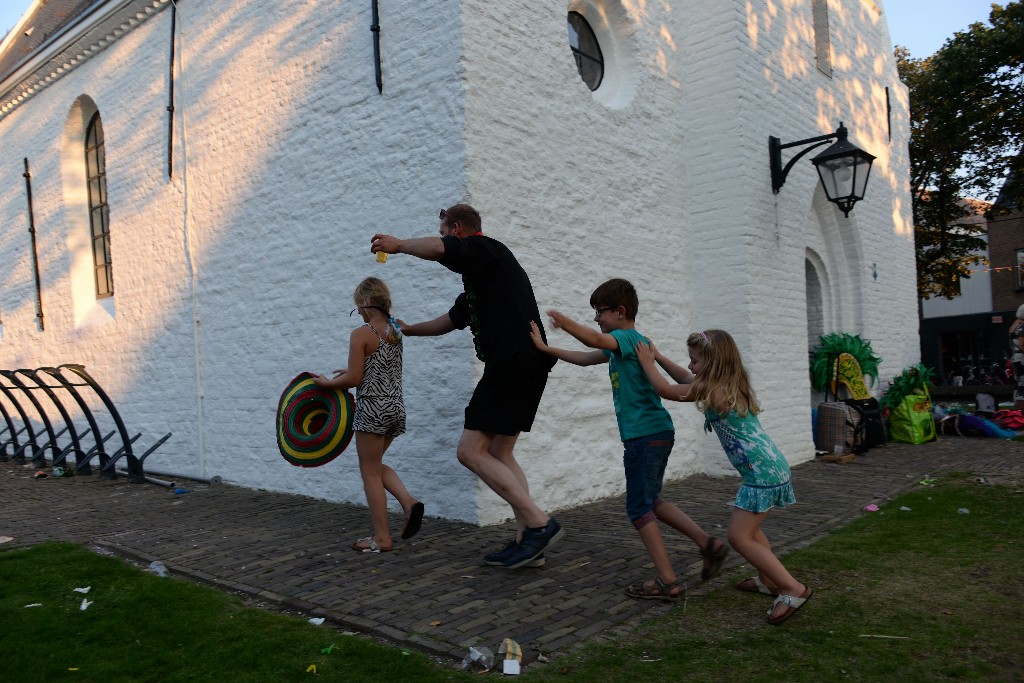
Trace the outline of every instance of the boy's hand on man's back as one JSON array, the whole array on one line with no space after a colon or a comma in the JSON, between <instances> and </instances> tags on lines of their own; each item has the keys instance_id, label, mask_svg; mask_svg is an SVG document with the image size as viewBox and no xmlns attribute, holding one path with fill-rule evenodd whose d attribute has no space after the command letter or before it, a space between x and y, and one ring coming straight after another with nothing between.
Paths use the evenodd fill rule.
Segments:
<instances>
[{"instance_id":1,"label":"boy's hand on man's back","mask_svg":"<svg viewBox=\"0 0 1024 683\"><path fill-rule=\"evenodd\" d=\"M562 329L567 322L571 322L571 319L558 311L550 308L547 312L550 319L550 323L553 329Z\"/></svg>"}]
</instances>

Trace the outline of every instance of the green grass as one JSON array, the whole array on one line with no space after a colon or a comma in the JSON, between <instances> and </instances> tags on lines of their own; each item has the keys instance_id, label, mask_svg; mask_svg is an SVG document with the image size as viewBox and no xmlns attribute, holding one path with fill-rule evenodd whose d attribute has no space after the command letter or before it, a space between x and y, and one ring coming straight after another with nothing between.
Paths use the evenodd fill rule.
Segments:
<instances>
[{"instance_id":1,"label":"green grass","mask_svg":"<svg viewBox=\"0 0 1024 683\"><path fill-rule=\"evenodd\" d=\"M909 493L807 549L787 555L784 562L797 578L815 588L815 596L785 624L771 627L764 621L770 598L724 588L648 622L625 639L591 647L563 661L533 680L620 681L632 676L648 680L725 681L851 681L1024 680L1024 537L1024 494L1015 486L989 486L963 476ZM731 583L754 573L749 570L730 577Z\"/></svg>"},{"instance_id":2,"label":"green grass","mask_svg":"<svg viewBox=\"0 0 1024 683\"><path fill-rule=\"evenodd\" d=\"M116 558L100 556L73 545L51 544L0 553L0 677L5 681L313 681L310 665L316 665L317 680L356 681L450 681L452 672L433 665L424 654L384 647L371 641L308 623L305 619L247 607L236 597L178 579L157 577ZM86 595L74 592L73 588L92 586ZM83 598L93 601L85 611L79 609ZM42 607L24 607L39 602Z\"/></svg>"},{"instance_id":3,"label":"green grass","mask_svg":"<svg viewBox=\"0 0 1024 683\"><path fill-rule=\"evenodd\" d=\"M720 589L673 608L616 639L592 644L546 665L528 667L523 675L534 681L847 681L1024 680L1024 493L1015 485L989 485L961 475L909 493L814 545L784 558L796 577L815 588L815 596L788 622L775 628L764 621L770 598L731 590L727 584L752 574L738 570ZM4 681L269 681L312 680L305 669L315 663L319 681L468 681L480 678L433 662L425 656L308 624L305 619L246 607L237 597L172 578L158 578L125 562L69 545L48 545L0 553L0 659ZM83 596L71 589L91 585L89 609L79 610Z\"/></svg>"}]
</instances>

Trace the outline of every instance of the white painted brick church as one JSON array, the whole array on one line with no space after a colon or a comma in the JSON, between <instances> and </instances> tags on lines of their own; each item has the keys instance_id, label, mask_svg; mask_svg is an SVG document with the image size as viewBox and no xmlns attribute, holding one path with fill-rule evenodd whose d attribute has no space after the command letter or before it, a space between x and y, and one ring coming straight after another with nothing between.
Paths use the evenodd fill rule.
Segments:
<instances>
[{"instance_id":1,"label":"white painted brick church","mask_svg":"<svg viewBox=\"0 0 1024 683\"><path fill-rule=\"evenodd\" d=\"M559 2L243 0L38 0L0 46L0 368L82 363L110 394L131 432L174 435L147 460L146 468L337 501L364 502L353 446L325 467L297 469L280 456L275 439L275 408L285 386L299 371L328 372L345 364L354 286L368 274L383 277L392 288L397 316L411 323L442 315L462 289L458 276L433 263L398 255L379 265L368 251L371 234L436 235L438 209L464 200L480 209L486 233L510 245L531 277L540 305L589 321L591 290L611 276L631 279L642 298L637 324L669 356L686 363L686 333L715 326L731 331L741 346L764 409L761 420L794 465L813 458L808 350L824 332L859 333L882 359L882 382L919 359L908 160L908 98L897 72L881 0L563 0ZM395 441L387 459L432 514L486 525L503 520L509 509L455 460L463 409L481 371L468 331L405 341L405 388L409 432ZM550 511L625 491L620 451L606 368L555 365L536 423L517 448L537 502ZM768 160L768 136L788 142L831 133L843 121L853 143L876 156L865 197L847 217L825 197L809 155L794 166L781 192L773 193ZM670 404L678 439L667 476L735 475L692 404ZM576 343L557 330L548 336L559 347Z\"/></svg>"}]
</instances>

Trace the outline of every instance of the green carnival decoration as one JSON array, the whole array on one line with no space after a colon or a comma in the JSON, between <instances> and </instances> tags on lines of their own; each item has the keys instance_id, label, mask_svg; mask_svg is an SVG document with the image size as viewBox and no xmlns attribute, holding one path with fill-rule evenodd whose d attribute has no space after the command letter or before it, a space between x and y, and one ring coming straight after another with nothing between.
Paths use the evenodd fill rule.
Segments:
<instances>
[{"instance_id":1,"label":"green carnival decoration","mask_svg":"<svg viewBox=\"0 0 1024 683\"><path fill-rule=\"evenodd\" d=\"M841 333L832 333L819 337L819 344L811 356L811 385L816 391L837 393L837 382L846 385L853 398L860 399L870 398L871 394L864 382L863 378L867 375L872 385L878 380L878 370L881 359L875 355L869 342L856 335Z\"/></svg>"},{"instance_id":2,"label":"green carnival decoration","mask_svg":"<svg viewBox=\"0 0 1024 683\"><path fill-rule=\"evenodd\" d=\"M907 396L916 394L929 395L932 384L931 380L934 371L921 363L905 369L891 380L890 385L880 399L880 406L892 410L901 404Z\"/></svg>"}]
</instances>

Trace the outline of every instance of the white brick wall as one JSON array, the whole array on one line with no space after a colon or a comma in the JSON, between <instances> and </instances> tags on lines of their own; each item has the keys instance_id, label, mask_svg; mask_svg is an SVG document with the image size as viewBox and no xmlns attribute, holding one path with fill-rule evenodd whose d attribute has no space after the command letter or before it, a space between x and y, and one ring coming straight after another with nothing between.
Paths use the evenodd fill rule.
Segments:
<instances>
[{"instance_id":1,"label":"white brick wall","mask_svg":"<svg viewBox=\"0 0 1024 683\"><path fill-rule=\"evenodd\" d=\"M353 287L368 274L382 275L392 287L398 316L410 322L441 315L462 288L457 277L439 266L400 255L379 266L368 253L368 239L377 228L408 237L435 233L437 208L466 199L482 210L485 231L510 245L531 275L540 304L587 321L589 293L603 280L621 275L635 282L642 300L637 325L669 355L684 361L686 332L713 326L730 330L741 344L763 404L765 424L793 463L811 458L805 272L808 249L820 258L827 331L856 332L871 340L889 377L918 358L908 193L906 92L897 80L884 20L865 1L832 2L833 79L814 69L809 2L792 5L688 2L671 6L574 1L580 12L604 3L627 30L618 49L632 64L623 74L633 94L610 107L581 83L566 42L565 6L538 3L402 2L381 4L384 94L374 86L369 4L195 0L180 7L175 130L175 178L165 175L169 11L141 25L1 119L0 217L6 227L0 249L8 269L0 291L0 364L9 368L82 361L115 399L141 448L168 430L175 434L147 463L149 467L336 500L363 501L354 450L320 469L291 468L277 453L273 419L280 391L299 370L326 371L344 364ZM440 338L407 340L405 381L410 433L396 440L388 459L433 514L486 523L504 519L509 510L453 458L465 403L479 372L466 331ZM551 510L622 491L623 477L606 370L556 365L535 427L518 449L537 502ZM72 105L82 93L96 101L106 132L115 287L114 313L76 325L70 283L68 176L61 166L62 137ZM855 142L878 156L866 198L847 220L820 196L813 167L801 160L778 196L771 193L766 151L769 134L788 142L832 131L842 119ZM700 414L689 404L670 405L679 435L668 476L730 471L715 439L702 434ZM36 330L21 158L31 164L47 330ZM883 88L893 94L893 140L887 141ZM553 332L553 344L574 345L566 335Z\"/></svg>"}]
</instances>

